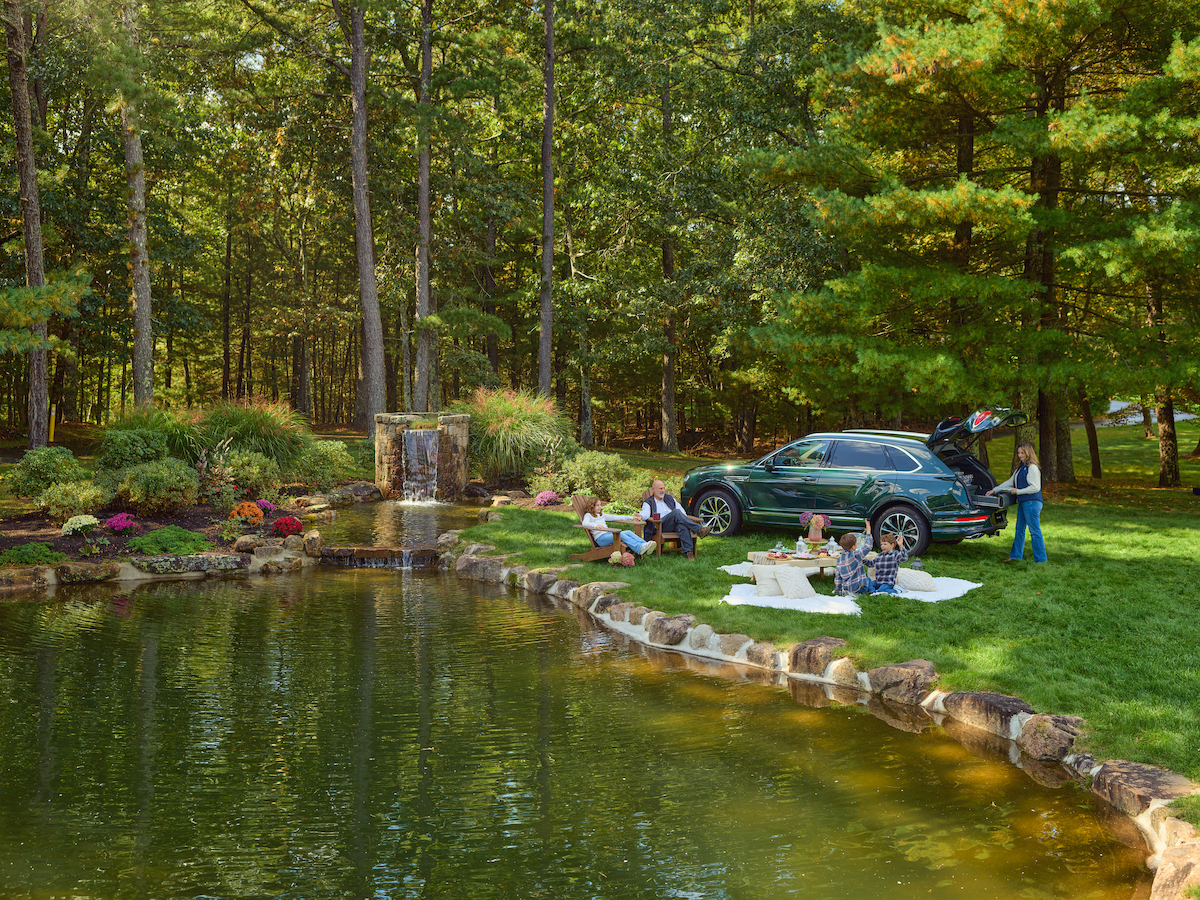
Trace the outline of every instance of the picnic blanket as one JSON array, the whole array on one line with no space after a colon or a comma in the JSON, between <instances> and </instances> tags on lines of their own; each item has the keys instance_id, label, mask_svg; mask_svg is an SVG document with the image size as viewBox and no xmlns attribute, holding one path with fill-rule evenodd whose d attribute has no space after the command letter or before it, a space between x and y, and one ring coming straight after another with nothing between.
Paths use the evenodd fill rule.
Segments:
<instances>
[{"instance_id":1,"label":"picnic blanket","mask_svg":"<svg viewBox=\"0 0 1200 900\"><path fill-rule=\"evenodd\" d=\"M747 605L821 613L857 615L861 613L861 608L853 598L820 594L805 598L788 598L777 596L757 597L755 584L735 584L721 601L734 605ZM931 603L959 597L983 584L950 577L934 577L935 591L900 591L896 594L877 593L871 596L884 597L895 596ZM729 566L721 566L721 570L735 576L749 577L750 562Z\"/></svg>"}]
</instances>

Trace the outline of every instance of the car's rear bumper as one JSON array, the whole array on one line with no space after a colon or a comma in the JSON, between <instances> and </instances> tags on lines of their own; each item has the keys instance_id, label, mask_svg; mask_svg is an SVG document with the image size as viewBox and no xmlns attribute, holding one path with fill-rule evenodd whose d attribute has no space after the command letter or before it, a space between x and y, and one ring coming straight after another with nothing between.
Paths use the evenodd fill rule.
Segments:
<instances>
[{"instance_id":1,"label":"car's rear bumper","mask_svg":"<svg viewBox=\"0 0 1200 900\"><path fill-rule=\"evenodd\" d=\"M931 538L934 542L967 539L999 534L1007 525L1007 512L1003 508L995 511L978 509L973 511L965 511L961 514L951 518L941 519L931 524L932 533Z\"/></svg>"}]
</instances>

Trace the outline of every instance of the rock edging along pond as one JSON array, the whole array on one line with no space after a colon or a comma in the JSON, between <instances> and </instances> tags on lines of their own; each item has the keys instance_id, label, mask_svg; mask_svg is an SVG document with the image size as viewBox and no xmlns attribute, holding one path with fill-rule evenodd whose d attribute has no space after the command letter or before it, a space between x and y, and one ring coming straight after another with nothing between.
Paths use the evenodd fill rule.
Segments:
<instances>
[{"instance_id":1,"label":"rock edging along pond","mask_svg":"<svg viewBox=\"0 0 1200 900\"><path fill-rule=\"evenodd\" d=\"M494 548L474 543L453 559L454 571L462 579L509 585L564 600L588 612L614 630L643 645L743 667L749 680L786 685L797 700L808 705L861 704L894 727L919 731L931 721L971 749L999 751L1035 780L1056 788L1069 780L1090 781L1093 796L1122 814L1112 829L1125 844L1132 835L1118 823L1132 823L1136 835L1149 851L1148 866L1156 873L1150 900L1183 900L1185 888L1200 883L1200 835L1193 826L1168 814L1167 803L1200 790L1193 782L1169 770L1125 760L1100 761L1073 748L1086 723L1080 717L1040 714L1020 698L989 692L946 692L934 688L940 677L930 661L919 659L859 671L843 652L847 641L821 635L783 650L743 634L719 634L690 614L671 616L622 599L619 592L631 586L623 582L585 582L571 580L587 571L581 564L537 569L507 565L505 557L483 555ZM439 548L449 543L449 534L439 538Z\"/></svg>"}]
</instances>

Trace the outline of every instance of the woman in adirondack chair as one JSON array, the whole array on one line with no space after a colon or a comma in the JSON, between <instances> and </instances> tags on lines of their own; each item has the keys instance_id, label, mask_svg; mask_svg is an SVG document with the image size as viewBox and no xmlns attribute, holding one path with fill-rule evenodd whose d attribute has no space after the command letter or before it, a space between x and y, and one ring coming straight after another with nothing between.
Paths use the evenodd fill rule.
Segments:
<instances>
[{"instance_id":1,"label":"woman in adirondack chair","mask_svg":"<svg viewBox=\"0 0 1200 900\"><path fill-rule=\"evenodd\" d=\"M621 530L621 538L625 545L634 552L643 556L652 551L656 546L654 541L646 541L630 530ZM597 497L588 512L583 516L582 523L586 528L607 528L612 527L607 522L603 514L603 502ZM613 533L605 531L590 531L598 547L613 544ZM642 521L640 516L634 516L633 521L638 524ZM630 517L617 517L626 520Z\"/></svg>"}]
</instances>

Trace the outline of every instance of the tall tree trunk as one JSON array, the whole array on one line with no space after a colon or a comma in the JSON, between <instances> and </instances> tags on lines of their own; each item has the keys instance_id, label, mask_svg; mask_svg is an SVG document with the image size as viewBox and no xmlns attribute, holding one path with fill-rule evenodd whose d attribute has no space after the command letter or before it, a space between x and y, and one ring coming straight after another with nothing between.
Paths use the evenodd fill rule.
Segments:
<instances>
[{"instance_id":1,"label":"tall tree trunk","mask_svg":"<svg viewBox=\"0 0 1200 900\"><path fill-rule=\"evenodd\" d=\"M550 397L552 374L553 314L552 292L554 245L554 193L553 148L555 100L554 0L544 0L544 93L541 160L543 198L541 259L538 370L538 389L540 394Z\"/></svg>"},{"instance_id":2,"label":"tall tree trunk","mask_svg":"<svg viewBox=\"0 0 1200 900\"><path fill-rule=\"evenodd\" d=\"M1160 487L1180 487L1181 481L1178 453L1177 436L1174 417L1175 413L1173 399L1168 392L1157 409L1159 444L1160 470L1158 483Z\"/></svg>"},{"instance_id":3,"label":"tall tree trunk","mask_svg":"<svg viewBox=\"0 0 1200 900\"><path fill-rule=\"evenodd\" d=\"M1041 389L1038 393L1038 453L1043 483L1051 483L1059 481L1057 466L1058 459L1057 446L1057 412L1054 393L1048 389Z\"/></svg>"},{"instance_id":4,"label":"tall tree trunk","mask_svg":"<svg viewBox=\"0 0 1200 900\"><path fill-rule=\"evenodd\" d=\"M495 296L496 284L493 264L496 251L497 230L495 211L491 210L488 217L485 248L486 261L483 268L484 292L485 296L483 307L485 313L495 314L497 308L490 301ZM494 330L489 330L486 339L486 349L489 365L494 375L499 376L498 337Z\"/></svg>"},{"instance_id":5,"label":"tall tree trunk","mask_svg":"<svg viewBox=\"0 0 1200 900\"><path fill-rule=\"evenodd\" d=\"M231 344L232 236L233 212L232 183L227 180L227 200L224 263L224 275L221 305L221 313L223 342L222 361L222 399L228 401L231 397Z\"/></svg>"},{"instance_id":6,"label":"tall tree trunk","mask_svg":"<svg viewBox=\"0 0 1200 900\"><path fill-rule=\"evenodd\" d=\"M434 352L434 334L425 324L431 314L430 285L430 243L431 237L430 174L430 98L432 63L432 34L433 0L423 0L421 7L422 30L421 43L421 66L418 93L418 239L415 264L416 286L416 368L414 392L411 409L417 412L429 411L431 369Z\"/></svg>"},{"instance_id":7,"label":"tall tree trunk","mask_svg":"<svg viewBox=\"0 0 1200 900\"><path fill-rule=\"evenodd\" d=\"M7 62L16 136L16 152L25 255L26 283L31 290L45 287L44 256L36 166L33 142L22 13L19 0L3 0L3 15L7 46ZM29 367L28 419L28 444L31 449L45 446L48 441L48 394L46 349L30 350ZM32 325L31 330L35 341L44 342L47 335L46 322Z\"/></svg>"},{"instance_id":8,"label":"tall tree trunk","mask_svg":"<svg viewBox=\"0 0 1200 900\"><path fill-rule=\"evenodd\" d=\"M676 404L676 366L677 348L675 295L671 291L675 273L673 239L670 229L673 219L673 211L669 200L664 200L663 219L664 236L661 242L663 279L668 292L668 311L664 331L666 349L662 357L661 412L660 426L661 448L663 452L679 452ZM673 142L673 113L670 78L668 73L662 92L663 147L665 156L670 160Z\"/></svg>"},{"instance_id":9,"label":"tall tree trunk","mask_svg":"<svg viewBox=\"0 0 1200 900\"><path fill-rule=\"evenodd\" d=\"M356 247L364 337L362 349L363 388L365 392L366 430L368 438L373 438L375 431L375 415L386 411L386 394L382 324L375 270L375 253L368 178L368 123L366 90L369 60L365 39L364 12L359 6L350 6L348 19L343 13L340 0L334 0L333 6L350 47L351 61L350 77L352 105L351 158Z\"/></svg>"},{"instance_id":10,"label":"tall tree trunk","mask_svg":"<svg viewBox=\"0 0 1200 900\"><path fill-rule=\"evenodd\" d=\"M120 102L121 125L128 195L130 268L132 285L133 355L133 383L135 404L139 407L153 405L153 349L150 272L148 254L145 171L140 134L140 120L137 97L124 94ZM138 19L138 0L126 0L121 11L123 27L130 47L136 52L139 46ZM140 75L132 67L125 75L133 83Z\"/></svg>"},{"instance_id":11,"label":"tall tree trunk","mask_svg":"<svg viewBox=\"0 0 1200 900\"><path fill-rule=\"evenodd\" d=\"M1091 477L1095 479L1103 478L1098 442L1098 436L1090 404L1090 400L1084 388L1081 384L1077 389L1077 396L1081 411L1087 436L1091 466Z\"/></svg>"},{"instance_id":12,"label":"tall tree trunk","mask_svg":"<svg viewBox=\"0 0 1200 900\"><path fill-rule=\"evenodd\" d=\"M1056 453L1056 481L1066 483L1076 482L1071 439L1070 408L1067 391L1062 389L1056 391L1055 405L1056 413L1055 427L1056 437L1055 449Z\"/></svg>"}]
</instances>

